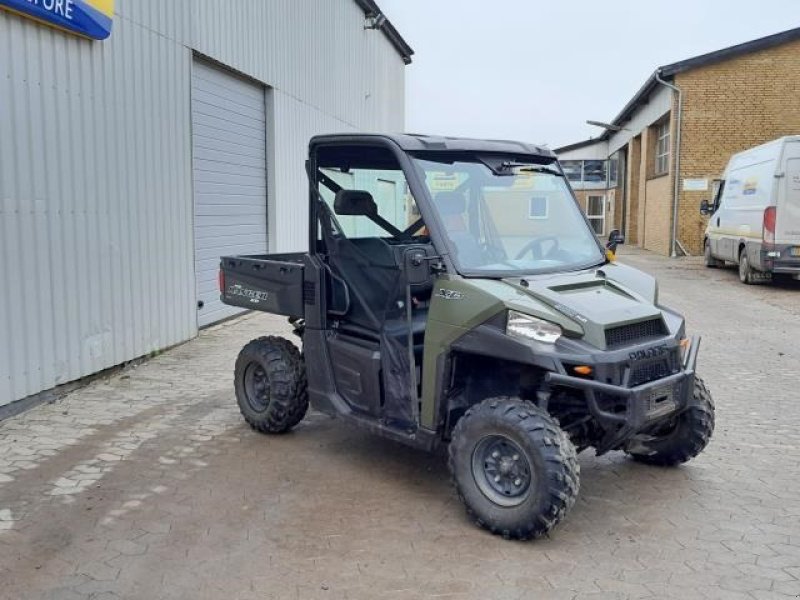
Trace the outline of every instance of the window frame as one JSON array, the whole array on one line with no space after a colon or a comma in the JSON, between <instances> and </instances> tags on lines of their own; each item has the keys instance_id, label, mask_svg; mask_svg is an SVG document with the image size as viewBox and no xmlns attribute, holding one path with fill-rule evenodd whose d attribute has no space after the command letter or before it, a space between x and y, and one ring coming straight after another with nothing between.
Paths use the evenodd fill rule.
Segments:
<instances>
[{"instance_id":1,"label":"window frame","mask_svg":"<svg viewBox=\"0 0 800 600\"><path fill-rule=\"evenodd\" d=\"M608 159L584 159L582 162L582 183L597 184L608 184ZM598 179L591 179L587 178L587 172L589 172L587 168L587 163L599 163L600 168L599 172L602 176ZM590 171L594 173L598 171L594 170ZM591 165L596 167L598 165Z\"/></svg>"},{"instance_id":2,"label":"window frame","mask_svg":"<svg viewBox=\"0 0 800 600\"><path fill-rule=\"evenodd\" d=\"M607 173L607 186L609 189L617 187L619 183L619 160L618 156L619 152L615 152L612 156L608 158Z\"/></svg>"},{"instance_id":3,"label":"window frame","mask_svg":"<svg viewBox=\"0 0 800 600\"><path fill-rule=\"evenodd\" d=\"M567 159L563 161L559 161L564 172L565 178L568 182L573 183L583 183L583 159ZM574 163L578 167L576 171L570 171L565 168L566 163ZM577 179L572 179L570 175L577 174Z\"/></svg>"},{"instance_id":4,"label":"window frame","mask_svg":"<svg viewBox=\"0 0 800 600\"><path fill-rule=\"evenodd\" d=\"M669 171L670 166L671 144L671 123L669 118L665 118L654 125L654 141L653 152L654 156L653 171L654 176L659 176L666 175Z\"/></svg>"},{"instance_id":5,"label":"window frame","mask_svg":"<svg viewBox=\"0 0 800 600\"><path fill-rule=\"evenodd\" d=\"M589 222L592 229L596 236L601 236L605 235L606 227L606 223L607 199L608 201L607 194L592 193L594 194L586 194L586 207L585 214ZM590 214L589 209L591 198L600 198L600 207L601 209L600 214ZM594 221L600 221L602 224L601 231L597 232L592 225Z\"/></svg>"},{"instance_id":6,"label":"window frame","mask_svg":"<svg viewBox=\"0 0 800 600\"><path fill-rule=\"evenodd\" d=\"M354 166L348 171L338 171L330 167L320 167L318 172L345 190L362 190L369 193L376 205L379 217L402 232L422 218L416 200L409 190L408 181L402 168L394 169L378 169ZM342 235L349 239L362 239L369 238L396 239L395 235L380 224L365 216L359 215L341 215L335 212L335 193L333 198L328 198L322 188L326 188L329 194L333 192L321 181L319 189L322 201L326 203L333 216ZM391 213L385 212L384 197L380 192L381 184L388 184L392 186ZM406 221L396 222L398 207L406 214ZM393 179L389 174L400 174ZM359 231L366 226L368 231ZM398 197L403 200L398 202Z\"/></svg>"}]
</instances>

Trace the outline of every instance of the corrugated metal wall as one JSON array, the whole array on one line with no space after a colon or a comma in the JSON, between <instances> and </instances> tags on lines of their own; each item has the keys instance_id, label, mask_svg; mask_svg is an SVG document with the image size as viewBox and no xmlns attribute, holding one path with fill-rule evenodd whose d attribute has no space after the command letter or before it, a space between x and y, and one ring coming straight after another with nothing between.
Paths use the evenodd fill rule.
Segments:
<instances>
[{"instance_id":1,"label":"corrugated metal wall","mask_svg":"<svg viewBox=\"0 0 800 600\"><path fill-rule=\"evenodd\" d=\"M315 133L348 130L403 130L404 64L382 33L363 30L364 15L352 0L238 0L118 0L111 39L92 43L0 11L0 405L188 339L197 332L193 263L190 74L194 50L268 85L268 182L270 245L272 250L297 250L306 247L306 190L302 166L308 138Z\"/></svg>"}]
</instances>

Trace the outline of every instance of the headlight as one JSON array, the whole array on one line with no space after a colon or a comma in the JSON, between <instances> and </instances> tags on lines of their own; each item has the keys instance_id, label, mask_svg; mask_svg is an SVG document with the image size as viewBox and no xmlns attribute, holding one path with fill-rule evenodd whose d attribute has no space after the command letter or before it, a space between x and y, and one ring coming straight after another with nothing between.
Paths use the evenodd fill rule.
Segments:
<instances>
[{"instance_id":1,"label":"headlight","mask_svg":"<svg viewBox=\"0 0 800 600\"><path fill-rule=\"evenodd\" d=\"M535 340L536 341L554 344L562 334L562 330L558 325L521 313L514 311L509 311L506 331L508 335Z\"/></svg>"}]
</instances>

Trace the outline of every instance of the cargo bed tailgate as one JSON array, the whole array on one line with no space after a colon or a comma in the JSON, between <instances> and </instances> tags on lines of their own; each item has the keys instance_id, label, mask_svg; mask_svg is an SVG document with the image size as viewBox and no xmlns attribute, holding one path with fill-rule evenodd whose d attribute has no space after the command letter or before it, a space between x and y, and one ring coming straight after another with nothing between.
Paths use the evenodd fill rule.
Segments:
<instances>
[{"instance_id":1,"label":"cargo bed tailgate","mask_svg":"<svg viewBox=\"0 0 800 600\"><path fill-rule=\"evenodd\" d=\"M304 253L291 254L278 254L222 257L220 267L220 278L221 300L225 304L292 317L304 317L303 281Z\"/></svg>"}]
</instances>

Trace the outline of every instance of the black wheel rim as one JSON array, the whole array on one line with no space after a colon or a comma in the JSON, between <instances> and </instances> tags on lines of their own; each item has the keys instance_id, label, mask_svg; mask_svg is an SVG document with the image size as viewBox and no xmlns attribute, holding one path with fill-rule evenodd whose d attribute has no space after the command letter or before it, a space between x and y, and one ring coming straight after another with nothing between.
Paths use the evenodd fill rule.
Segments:
<instances>
[{"instance_id":1,"label":"black wheel rim","mask_svg":"<svg viewBox=\"0 0 800 600\"><path fill-rule=\"evenodd\" d=\"M472 458L472 473L475 481L482 493L495 504L506 507L519 505L529 496L533 477L529 461L526 455L516 443L503 435L492 435L483 438L476 446Z\"/></svg>"},{"instance_id":2,"label":"black wheel rim","mask_svg":"<svg viewBox=\"0 0 800 600\"><path fill-rule=\"evenodd\" d=\"M244 375L244 389L247 402L250 408L256 412L265 412L269 404L269 379L267 373L259 363L252 362L247 365Z\"/></svg>"}]
</instances>

